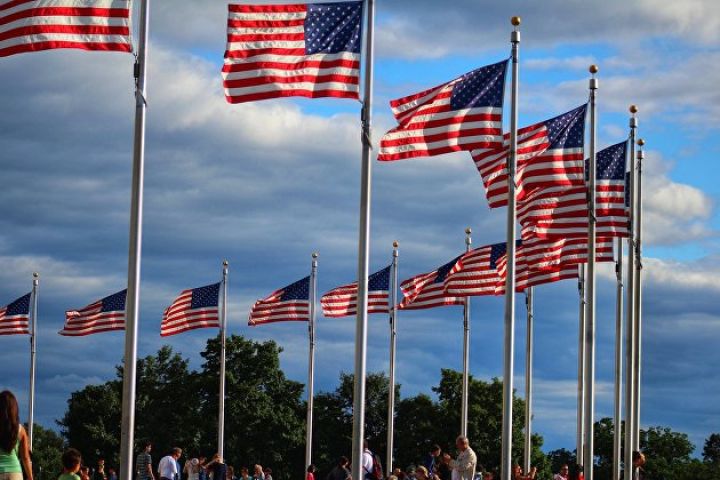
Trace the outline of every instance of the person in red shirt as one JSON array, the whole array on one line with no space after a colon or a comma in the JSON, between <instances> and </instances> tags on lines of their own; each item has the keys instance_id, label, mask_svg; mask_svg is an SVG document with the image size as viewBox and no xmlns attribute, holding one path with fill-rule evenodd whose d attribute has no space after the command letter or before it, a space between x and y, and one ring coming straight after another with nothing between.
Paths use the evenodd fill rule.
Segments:
<instances>
[{"instance_id":1,"label":"person in red shirt","mask_svg":"<svg viewBox=\"0 0 720 480\"><path fill-rule=\"evenodd\" d=\"M315 466L311 464L312 465L309 465L307 469L306 480L315 480L316 467Z\"/></svg>"}]
</instances>

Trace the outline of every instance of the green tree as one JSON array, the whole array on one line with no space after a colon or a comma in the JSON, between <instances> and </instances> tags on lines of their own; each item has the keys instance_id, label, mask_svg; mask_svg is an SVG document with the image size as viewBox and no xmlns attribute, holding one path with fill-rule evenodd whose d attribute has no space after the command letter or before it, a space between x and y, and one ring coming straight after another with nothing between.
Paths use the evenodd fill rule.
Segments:
<instances>
[{"instance_id":1,"label":"green tree","mask_svg":"<svg viewBox=\"0 0 720 480\"><path fill-rule=\"evenodd\" d=\"M52 430L45 428L38 424L34 424L33 437L33 449L32 456L34 475L38 480L47 480L54 479L60 474L62 467L61 460L61 456L64 449L64 440L59 434Z\"/></svg>"},{"instance_id":2,"label":"green tree","mask_svg":"<svg viewBox=\"0 0 720 480\"><path fill-rule=\"evenodd\" d=\"M395 462L398 467L405 468L411 464L416 464L422 457L420 456L427 454L433 444L438 443L445 449L449 446L446 439L439 437L438 432L443 421L439 406L427 394L420 394L416 396L400 400L396 408L395 453Z\"/></svg>"},{"instance_id":3,"label":"green tree","mask_svg":"<svg viewBox=\"0 0 720 480\"><path fill-rule=\"evenodd\" d=\"M706 439L703 450L703 458L705 462L720 465L720 433L713 433Z\"/></svg>"},{"instance_id":4,"label":"green tree","mask_svg":"<svg viewBox=\"0 0 720 480\"><path fill-rule=\"evenodd\" d=\"M676 432L667 427L652 427L647 430L641 430L640 445L647 459L645 470L649 478L660 480L668 480L680 478L691 463L691 455L695 449L687 434Z\"/></svg>"},{"instance_id":5,"label":"green tree","mask_svg":"<svg viewBox=\"0 0 720 480\"><path fill-rule=\"evenodd\" d=\"M576 455L574 451L570 451L566 449L562 448L556 450L550 451L547 455L547 460L550 466L551 472L559 472L561 467L564 465L572 466L576 460Z\"/></svg>"}]
</instances>

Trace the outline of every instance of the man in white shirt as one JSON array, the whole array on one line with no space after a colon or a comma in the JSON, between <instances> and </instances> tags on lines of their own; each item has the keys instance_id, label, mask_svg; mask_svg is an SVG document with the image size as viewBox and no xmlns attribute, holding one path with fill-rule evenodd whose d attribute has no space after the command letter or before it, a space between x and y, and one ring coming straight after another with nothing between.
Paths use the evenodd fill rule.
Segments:
<instances>
[{"instance_id":1,"label":"man in white shirt","mask_svg":"<svg viewBox=\"0 0 720 480\"><path fill-rule=\"evenodd\" d=\"M364 450L362 458L362 463L363 475L364 479L374 480L373 470L374 458L373 454L369 448L367 440L364 440Z\"/></svg>"},{"instance_id":2,"label":"man in white shirt","mask_svg":"<svg viewBox=\"0 0 720 480\"><path fill-rule=\"evenodd\" d=\"M161 480L176 480L177 476L179 472L177 460L179 459L182 454L182 450L179 448L173 448L170 455L164 457L159 461L158 470L159 476Z\"/></svg>"},{"instance_id":3,"label":"man in white shirt","mask_svg":"<svg viewBox=\"0 0 720 480\"><path fill-rule=\"evenodd\" d=\"M451 462L450 466L454 471L452 476L458 480L474 480L477 460L475 452L470 448L468 438L460 435L456 440L456 446L459 452L457 458Z\"/></svg>"}]
</instances>

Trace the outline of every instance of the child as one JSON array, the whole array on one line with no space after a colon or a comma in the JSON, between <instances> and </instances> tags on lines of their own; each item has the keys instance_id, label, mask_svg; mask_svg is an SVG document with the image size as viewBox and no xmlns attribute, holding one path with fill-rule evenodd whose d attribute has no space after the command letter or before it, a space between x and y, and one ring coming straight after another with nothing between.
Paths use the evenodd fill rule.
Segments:
<instances>
[{"instance_id":1,"label":"child","mask_svg":"<svg viewBox=\"0 0 720 480\"><path fill-rule=\"evenodd\" d=\"M80 478L77 474L80 468L82 460L80 452L74 448L70 448L63 453L61 460L63 467L63 472L58 478L58 480L80 480Z\"/></svg>"}]
</instances>

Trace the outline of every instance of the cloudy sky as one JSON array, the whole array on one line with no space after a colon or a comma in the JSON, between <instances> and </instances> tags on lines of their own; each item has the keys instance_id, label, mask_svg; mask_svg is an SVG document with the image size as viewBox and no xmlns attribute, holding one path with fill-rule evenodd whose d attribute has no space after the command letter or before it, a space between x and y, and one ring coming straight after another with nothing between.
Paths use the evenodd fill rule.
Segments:
<instances>
[{"instance_id":1,"label":"cloudy sky","mask_svg":"<svg viewBox=\"0 0 720 480\"><path fill-rule=\"evenodd\" d=\"M720 271L717 156L720 113L720 5L712 0L654 0L590 2L561 0L500 2L413 0L379 0L374 140L393 124L387 101L440 83L509 55L509 16L522 15L520 125L551 117L586 101L589 63L599 64L599 146L620 142L627 134L628 104L640 105L640 135L647 140L645 219L645 279L642 426L665 425L689 434L697 446L720 427L718 363ZM291 379L306 379L307 331L300 323L249 328L245 321L252 301L309 273L311 251L319 251L319 289L323 292L355 278L359 188L359 103L348 100L278 100L232 106L225 103L219 74L224 49L226 2L218 0L152 2L145 219L139 354L148 356L166 342L199 365L199 352L211 331L199 331L161 341L158 324L163 310L180 290L217 281L224 257L231 262L230 332L261 340L274 339L283 345L282 365ZM64 309L80 307L125 287L133 110L132 57L128 54L51 51L0 59L0 176L0 305L29 291L33 270L42 273L36 420L49 428L63 414L70 391L112 378L123 350L123 334L116 332L82 338L60 338ZM392 240L401 242L401 278L435 268L464 249L464 227L472 226L475 246L504 240L504 211L489 210L479 177L467 153L374 165L371 270L389 264ZM536 289L536 429L546 437L546 449L574 447L577 310L576 284L568 282ZM460 307L402 313L399 319L398 379L404 396L427 392L437 383L441 367L461 369L461 311ZM482 380L502 375L502 299L478 298L473 299L471 373ZM597 417L612 415L614 279L611 267L599 268ZM352 371L354 323L352 319L319 319L316 378L320 390L333 389L340 371ZM29 341L22 336L1 338L0 386L16 391L26 409ZM369 371L387 369L387 318L373 316L369 332ZM524 310L518 307L516 386L523 380Z\"/></svg>"}]
</instances>

